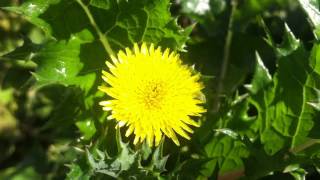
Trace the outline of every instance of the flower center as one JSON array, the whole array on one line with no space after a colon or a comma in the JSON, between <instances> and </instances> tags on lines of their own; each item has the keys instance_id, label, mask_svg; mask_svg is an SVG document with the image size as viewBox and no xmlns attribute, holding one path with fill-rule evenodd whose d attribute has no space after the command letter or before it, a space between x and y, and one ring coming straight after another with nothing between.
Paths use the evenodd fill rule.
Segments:
<instances>
[{"instance_id":1,"label":"flower center","mask_svg":"<svg viewBox=\"0 0 320 180\"><path fill-rule=\"evenodd\" d=\"M151 82L149 83L148 83L144 90L142 95L143 97L143 102L146 108L147 107L149 109L157 109L161 108L162 102L165 95L163 84L158 82Z\"/></svg>"}]
</instances>

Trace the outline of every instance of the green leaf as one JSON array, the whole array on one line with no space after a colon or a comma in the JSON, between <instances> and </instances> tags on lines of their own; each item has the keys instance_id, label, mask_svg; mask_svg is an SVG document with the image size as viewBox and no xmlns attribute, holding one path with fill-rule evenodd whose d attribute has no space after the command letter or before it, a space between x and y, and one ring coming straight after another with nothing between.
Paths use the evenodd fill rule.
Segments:
<instances>
[{"instance_id":1,"label":"green leaf","mask_svg":"<svg viewBox=\"0 0 320 180\"><path fill-rule=\"evenodd\" d=\"M148 157L145 159L142 157L146 155L144 151L146 147L133 150L128 143L123 142L121 136L119 128L118 127L116 134L116 138L118 150L114 156L110 157L107 152L111 147L107 147L104 151L100 151L97 146L90 147L89 149L86 149L86 157L85 161L81 161L83 156L80 156L76 162L71 166L71 171L68 173L73 175L74 177L86 175L90 176L101 177L126 178L130 177L140 179L153 179L160 178L162 173L166 171L165 167L167 162L168 156L163 156L162 152L163 148L163 141L161 141L161 144L153 150L153 152L148 153Z\"/></svg>"},{"instance_id":2,"label":"green leaf","mask_svg":"<svg viewBox=\"0 0 320 180\"><path fill-rule=\"evenodd\" d=\"M84 119L86 120L76 122L76 125L83 135L84 136L82 136L84 140L88 140L91 139L92 136L96 133L96 129L94 125L94 124L91 119Z\"/></svg>"},{"instance_id":3,"label":"green leaf","mask_svg":"<svg viewBox=\"0 0 320 180\"><path fill-rule=\"evenodd\" d=\"M84 172L83 171L80 166L76 164L72 164L69 168L70 168L70 170L68 174L67 173L67 178L65 179L74 180L89 180L90 178L90 176Z\"/></svg>"},{"instance_id":4,"label":"green leaf","mask_svg":"<svg viewBox=\"0 0 320 180\"><path fill-rule=\"evenodd\" d=\"M307 103L319 97L314 89L319 87L319 75L313 70L320 68L312 65L315 60L311 55L309 60L309 54L299 45L298 49L295 44L298 42L288 28L286 28L285 39L292 39L288 45L289 49L286 50L286 53L282 53L278 60L278 67L273 79L273 83L260 90L256 95L253 95L251 99L258 111L258 117L257 122L259 123L261 136L261 140L267 153L273 154L285 147L289 147L293 148L299 145L305 141L314 124L313 120L316 115L316 111ZM317 46L316 45L312 51L317 51Z\"/></svg>"},{"instance_id":5,"label":"green leaf","mask_svg":"<svg viewBox=\"0 0 320 180\"><path fill-rule=\"evenodd\" d=\"M80 59L80 55L81 45L92 42L93 38L90 32L85 30L77 34L72 35L69 41L61 40L63 41L51 41L44 45L35 55L33 59L37 64L38 66L34 74L39 86L55 83L66 85L76 85L80 87L87 92L93 85L95 78L95 73L89 73L82 75L78 75L84 66Z\"/></svg>"},{"instance_id":6,"label":"green leaf","mask_svg":"<svg viewBox=\"0 0 320 180\"><path fill-rule=\"evenodd\" d=\"M43 30L48 38L58 39L69 39L71 34L74 34L86 28L89 28L89 22L84 12L78 4L74 1L48 0L29 0L20 6L6 7L4 9L20 14L27 20L31 23Z\"/></svg>"},{"instance_id":7,"label":"green leaf","mask_svg":"<svg viewBox=\"0 0 320 180\"><path fill-rule=\"evenodd\" d=\"M250 156L245 159L244 158L246 180L247 179L258 179L269 174L271 173L269 172L281 171L290 164L288 158L284 158L284 153L282 152L278 152L272 155L267 154L261 147L260 149L260 144L253 144L249 147L250 151Z\"/></svg>"},{"instance_id":8,"label":"green leaf","mask_svg":"<svg viewBox=\"0 0 320 180\"><path fill-rule=\"evenodd\" d=\"M299 40L297 39L296 38L286 23L285 25L285 31L284 38L281 45L280 46L276 48L276 50L280 57L282 56L286 56L292 53L292 52L297 50L300 46L301 45Z\"/></svg>"},{"instance_id":9,"label":"green leaf","mask_svg":"<svg viewBox=\"0 0 320 180\"><path fill-rule=\"evenodd\" d=\"M139 157L138 159L138 152L135 152L130 148L128 143L126 143L122 142L121 137L119 130L118 128L117 130L117 136L118 152L116 156L114 157L109 157L106 152L105 154L99 150L94 148L95 152L91 153L88 149L86 150L87 160L89 165L92 170L93 173L99 173L107 175L112 177L117 178L128 171L132 168L135 168L135 166L140 159Z\"/></svg>"},{"instance_id":10,"label":"green leaf","mask_svg":"<svg viewBox=\"0 0 320 180\"><path fill-rule=\"evenodd\" d=\"M238 140L236 139L240 139L240 135L239 134L235 132L230 129L226 128L223 128L219 129L214 129L215 132L219 133L224 134L232 138Z\"/></svg>"},{"instance_id":11,"label":"green leaf","mask_svg":"<svg viewBox=\"0 0 320 180\"><path fill-rule=\"evenodd\" d=\"M81 109L83 95L82 91L78 88L74 87L65 87L60 85L54 84L56 85L46 86L40 89L45 92L46 97L54 101L52 103L53 108L52 112L49 117L45 124L41 127L41 131L49 129L53 129L56 134L71 133L75 132L70 130L74 123L74 121L77 117Z\"/></svg>"},{"instance_id":12,"label":"green leaf","mask_svg":"<svg viewBox=\"0 0 320 180\"><path fill-rule=\"evenodd\" d=\"M299 0L299 2L301 6L308 16L311 23L314 28L314 33L316 38L319 39L320 35L320 13L319 9L320 5L318 0Z\"/></svg>"},{"instance_id":13,"label":"green leaf","mask_svg":"<svg viewBox=\"0 0 320 180\"><path fill-rule=\"evenodd\" d=\"M319 77L316 79L319 79L320 71L320 55L319 44L315 44L311 53L310 60L310 67L311 67L313 71L312 73L313 75ZM312 86L314 87L310 87L312 92L313 92L314 97L307 102L307 104L311 106L317 110L320 111L320 90L319 86ZM320 82L316 81L315 84L317 84Z\"/></svg>"},{"instance_id":14,"label":"green leaf","mask_svg":"<svg viewBox=\"0 0 320 180\"><path fill-rule=\"evenodd\" d=\"M299 48L301 44L299 39L296 38L293 33L290 29L288 25L286 23L284 24L285 28L284 31L283 40L281 44L279 45L276 44L273 39L270 31L266 25L264 21L260 16L258 19L259 24L261 25L265 32L267 37L263 39L273 48L273 49L278 57L290 55L291 53Z\"/></svg>"},{"instance_id":15,"label":"green leaf","mask_svg":"<svg viewBox=\"0 0 320 180\"><path fill-rule=\"evenodd\" d=\"M250 85L245 86L249 89L249 91L254 94L255 94L260 90L266 87L266 86L272 82L272 78L268 71L268 69L264 66L263 62L260 57L257 51L256 53L256 65L254 75Z\"/></svg>"},{"instance_id":16,"label":"green leaf","mask_svg":"<svg viewBox=\"0 0 320 180\"><path fill-rule=\"evenodd\" d=\"M40 15L46 11L51 4L55 4L59 2L61 0L30 0L26 2L19 6L13 7L3 7L3 9L13 12L14 12L21 15L27 20L31 23L37 26L44 31L47 36L51 35L52 31L51 26L44 20L39 17Z\"/></svg>"},{"instance_id":17,"label":"green leaf","mask_svg":"<svg viewBox=\"0 0 320 180\"><path fill-rule=\"evenodd\" d=\"M201 175L203 176L201 171L203 170L203 169L207 164L210 160L211 159L203 158L188 158L188 159L182 162L177 164L174 171L171 175L172 179L196 179L200 177ZM210 176L211 178L214 176Z\"/></svg>"},{"instance_id":18,"label":"green leaf","mask_svg":"<svg viewBox=\"0 0 320 180\"><path fill-rule=\"evenodd\" d=\"M164 140L163 138L159 145L155 150L152 156L152 159L149 166L154 172L158 172L160 175L160 173L165 171L166 170L165 168L169 155L165 156L163 156L163 150Z\"/></svg>"},{"instance_id":19,"label":"green leaf","mask_svg":"<svg viewBox=\"0 0 320 180\"><path fill-rule=\"evenodd\" d=\"M294 178L296 180L305 180L306 178L307 172L297 164L292 164L294 165L289 165L284 171L285 173L289 172Z\"/></svg>"},{"instance_id":20,"label":"green leaf","mask_svg":"<svg viewBox=\"0 0 320 180\"><path fill-rule=\"evenodd\" d=\"M317 110L318 111L320 111L320 90L318 89L314 89L316 96L312 101L307 102L307 104L311 106Z\"/></svg>"},{"instance_id":21,"label":"green leaf","mask_svg":"<svg viewBox=\"0 0 320 180\"><path fill-rule=\"evenodd\" d=\"M113 162L111 166L115 168L118 168L120 172L129 170L132 165L133 165L137 158L137 153L130 149L129 144L130 143L125 143L120 139L119 138L118 142L120 146L118 147L119 149L119 151L115 161ZM119 136L121 136L119 132ZM117 130L119 131L121 130Z\"/></svg>"},{"instance_id":22,"label":"green leaf","mask_svg":"<svg viewBox=\"0 0 320 180\"><path fill-rule=\"evenodd\" d=\"M188 39L189 34L191 33L192 27L184 29L177 25L176 19L172 18L169 10L170 4L170 0L135 0L131 1L119 0L121 1L112 0L108 1L104 0L92 0L89 5L90 10L98 26L97 28L102 30L111 44L113 49L119 49L132 46L136 42L140 43L144 41L171 48L175 50L183 50L185 43ZM92 28L82 8L74 1L68 1L52 0L48 1L40 0L30 0L21 6L15 7L7 7L6 9L23 15L28 20L45 31L48 36L52 36L57 39L68 39L70 35L80 31L86 28ZM106 22L104 17L108 17L109 20Z\"/></svg>"},{"instance_id":23,"label":"green leaf","mask_svg":"<svg viewBox=\"0 0 320 180\"><path fill-rule=\"evenodd\" d=\"M110 8L111 4L112 1L106 0L91 0L90 2L90 6L91 5L95 7L108 10Z\"/></svg>"},{"instance_id":24,"label":"green leaf","mask_svg":"<svg viewBox=\"0 0 320 180\"><path fill-rule=\"evenodd\" d=\"M142 160L148 160L149 157L152 153L152 148L150 147L149 146L147 142L143 142L141 146L142 158Z\"/></svg>"},{"instance_id":25,"label":"green leaf","mask_svg":"<svg viewBox=\"0 0 320 180\"><path fill-rule=\"evenodd\" d=\"M235 139L232 137L224 135L219 134L215 136L214 136L210 142L206 145L204 149L208 158L213 159L207 163L206 168L201 171L205 174L205 175L209 177L213 172L216 166L218 166L220 171L218 172L223 173L233 170L239 169L244 166L241 158L248 156L248 152L245 145L240 141Z\"/></svg>"},{"instance_id":26,"label":"green leaf","mask_svg":"<svg viewBox=\"0 0 320 180\"><path fill-rule=\"evenodd\" d=\"M201 167L201 173L207 177L211 177L217 173L222 174L239 170L243 168L243 158L246 158L250 153L244 140L247 137L255 139L257 130L254 123L256 118L247 114L249 108L247 98L249 94L245 94L241 96L236 95L233 99L228 99L228 105L223 105L218 114L211 115L209 119L203 123L198 132L194 136L200 143L196 146L199 146L200 155L209 161Z\"/></svg>"},{"instance_id":27,"label":"green leaf","mask_svg":"<svg viewBox=\"0 0 320 180\"><path fill-rule=\"evenodd\" d=\"M284 102L278 101L275 108L280 113L275 118L276 120L273 124L274 128L287 136L292 137L291 147L298 145L303 142L311 129L313 125L313 118L315 114L314 110L306 103L314 98L315 96L313 89L316 85L315 83L319 80L317 76L311 72L313 71L308 63L308 56L305 55L303 50L301 50L294 53L291 56L279 59L278 80L275 89L275 93L279 96L274 99L280 98ZM284 103L292 109L290 110L285 108ZM289 130L296 129L293 131Z\"/></svg>"},{"instance_id":28,"label":"green leaf","mask_svg":"<svg viewBox=\"0 0 320 180\"><path fill-rule=\"evenodd\" d=\"M18 61L16 60L31 61L35 54L35 52L40 51L38 50L42 47L39 45L33 44L29 39L25 39L22 46L21 46L17 48L13 51L9 53L4 55L5 56L0 57L1 58L13 60L14 60Z\"/></svg>"},{"instance_id":29,"label":"green leaf","mask_svg":"<svg viewBox=\"0 0 320 180\"><path fill-rule=\"evenodd\" d=\"M100 28L106 35L114 49L120 49L126 47L131 47L134 42L146 42L153 43L176 50L182 50L186 41L187 41L188 37L191 32L192 28L183 29L177 25L176 19L172 18L169 10L170 0L137 0L127 1L123 0L117 1L114 0L108 1L95 0L90 2L90 6L99 7L99 10L91 8L98 25ZM106 23L104 17L109 16L110 20Z\"/></svg>"}]
</instances>

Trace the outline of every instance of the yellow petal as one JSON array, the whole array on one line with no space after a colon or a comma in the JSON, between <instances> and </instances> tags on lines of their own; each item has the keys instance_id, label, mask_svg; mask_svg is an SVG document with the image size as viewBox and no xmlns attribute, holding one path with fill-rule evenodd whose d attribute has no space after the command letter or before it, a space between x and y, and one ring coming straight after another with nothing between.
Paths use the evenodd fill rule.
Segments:
<instances>
[{"instance_id":1,"label":"yellow petal","mask_svg":"<svg viewBox=\"0 0 320 180\"><path fill-rule=\"evenodd\" d=\"M149 54L148 53L148 49L146 45L146 43L143 43L141 47L141 53L145 55Z\"/></svg>"},{"instance_id":2,"label":"yellow petal","mask_svg":"<svg viewBox=\"0 0 320 180\"><path fill-rule=\"evenodd\" d=\"M175 126L174 129L175 133L176 132L183 137L189 140L190 140L190 136L182 129L178 126Z\"/></svg>"},{"instance_id":3,"label":"yellow petal","mask_svg":"<svg viewBox=\"0 0 320 180\"><path fill-rule=\"evenodd\" d=\"M197 127L201 126L193 120L187 117L187 118L182 119L182 121L193 126Z\"/></svg>"},{"instance_id":4,"label":"yellow petal","mask_svg":"<svg viewBox=\"0 0 320 180\"><path fill-rule=\"evenodd\" d=\"M128 137L131 135L134 129L134 127L133 126L129 126L129 127L126 132L125 136Z\"/></svg>"},{"instance_id":5,"label":"yellow petal","mask_svg":"<svg viewBox=\"0 0 320 180\"><path fill-rule=\"evenodd\" d=\"M135 43L134 46L134 51L135 55L136 55L140 54L140 50L139 47L137 43Z\"/></svg>"}]
</instances>

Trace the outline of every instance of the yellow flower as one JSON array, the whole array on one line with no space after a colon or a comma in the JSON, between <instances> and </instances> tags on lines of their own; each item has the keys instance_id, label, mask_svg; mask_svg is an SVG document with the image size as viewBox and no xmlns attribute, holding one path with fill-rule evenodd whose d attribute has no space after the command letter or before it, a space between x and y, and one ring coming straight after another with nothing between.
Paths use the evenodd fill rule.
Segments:
<instances>
[{"instance_id":1,"label":"yellow flower","mask_svg":"<svg viewBox=\"0 0 320 180\"><path fill-rule=\"evenodd\" d=\"M116 119L118 127L128 126L126 133L127 138L133 133L135 135L134 144L147 140L149 146L158 145L163 135L164 134L173 140L175 144L180 145L176 133L187 139L191 138L186 132L193 133L193 131L188 125L198 126L200 125L189 117L192 116L199 116L206 110L198 104L203 104L201 89L203 88L202 84L198 82L200 75L198 74L194 75L189 67L182 65L179 55L167 49L163 52L159 46L156 50L152 43L148 48L144 42L140 48L136 43L132 52L128 47L124 51L119 51L116 57L111 58L113 63L106 61L108 67L110 72L102 71L102 77L106 84L99 87L99 89L111 97L110 100L99 102L105 111L111 111L111 115L107 119Z\"/></svg>"}]
</instances>

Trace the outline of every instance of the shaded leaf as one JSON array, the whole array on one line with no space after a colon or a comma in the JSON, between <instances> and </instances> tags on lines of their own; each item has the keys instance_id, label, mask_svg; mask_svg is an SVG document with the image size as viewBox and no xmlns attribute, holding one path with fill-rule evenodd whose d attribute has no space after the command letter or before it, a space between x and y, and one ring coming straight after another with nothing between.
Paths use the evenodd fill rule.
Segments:
<instances>
[{"instance_id":1,"label":"shaded leaf","mask_svg":"<svg viewBox=\"0 0 320 180\"><path fill-rule=\"evenodd\" d=\"M51 35L52 31L51 26L44 20L39 17L40 15L46 11L51 4L55 4L59 2L61 0L30 0L26 2L19 6L9 7L4 7L3 9L20 14L26 19L33 24L37 26L45 32L47 36Z\"/></svg>"},{"instance_id":2,"label":"shaded leaf","mask_svg":"<svg viewBox=\"0 0 320 180\"><path fill-rule=\"evenodd\" d=\"M239 169L243 167L243 163L241 158L248 156L248 151L246 147L241 141L237 140L225 135L217 135L212 138L212 139L205 147L204 149L208 158L212 160L207 163L205 167L202 171L203 174L207 176L211 176L216 166L218 166L220 171L218 172L223 173L233 170Z\"/></svg>"},{"instance_id":3,"label":"shaded leaf","mask_svg":"<svg viewBox=\"0 0 320 180\"><path fill-rule=\"evenodd\" d=\"M320 13L319 9L320 5L318 0L299 0L299 2L301 6L304 10L308 16L310 21L311 22L313 27L315 28L314 33L317 39L319 39L320 35L320 29L319 31L320 23Z\"/></svg>"}]
</instances>

